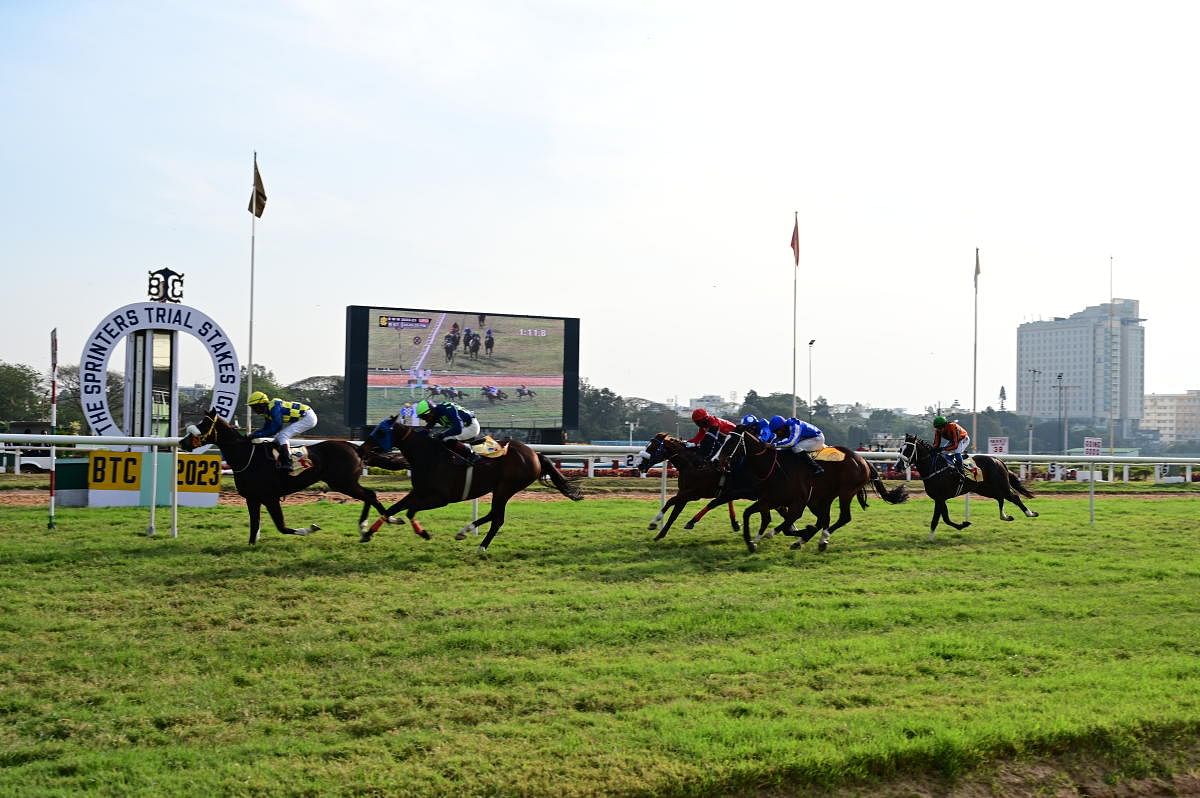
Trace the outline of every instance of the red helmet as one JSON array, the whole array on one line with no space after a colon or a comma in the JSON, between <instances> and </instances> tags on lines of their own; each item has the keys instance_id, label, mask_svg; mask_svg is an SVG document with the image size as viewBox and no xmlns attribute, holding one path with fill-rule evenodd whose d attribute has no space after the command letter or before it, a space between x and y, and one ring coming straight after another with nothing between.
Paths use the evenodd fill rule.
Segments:
<instances>
[{"instance_id":1,"label":"red helmet","mask_svg":"<svg viewBox=\"0 0 1200 798\"><path fill-rule=\"evenodd\" d=\"M692 421L698 424L705 420L709 417L708 411L703 408L698 408L693 411L691 417Z\"/></svg>"}]
</instances>

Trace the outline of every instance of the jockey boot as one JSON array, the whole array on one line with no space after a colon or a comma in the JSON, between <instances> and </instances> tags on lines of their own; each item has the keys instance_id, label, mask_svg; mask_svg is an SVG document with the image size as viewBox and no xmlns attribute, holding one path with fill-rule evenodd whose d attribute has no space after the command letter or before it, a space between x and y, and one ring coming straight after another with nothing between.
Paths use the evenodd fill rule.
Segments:
<instances>
[{"instance_id":1,"label":"jockey boot","mask_svg":"<svg viewBox=\"0 0 1200 798\"><path fill-rule=\"evenodd\" d=\"M276 468L280 471L286 473L291 471L292 467L292 463L290 450L290 446L287 442L280 444L276 444L278 455L276 464Z\"/></svg>"},{"instance_id":2,"label":"jockey boot","mask_svg":"<svg viewBox=\"0 0 1200 798\"><path fill-rule=\"evenodd\" d=\"M811 453L802 450L799 454L802 460L812 471L814 476L818 477L824 474L824 469L812 458Z\"/></svg>"},{"instance_id":3,"label":"jockey boot","mask_svg":"<svg viewBox=\"0 0 1200 798\"><path fill-rule=\"evenodd\" d=\"M472 466L476 464L480 458L466 442L457 440L446 441L451 449L459 458L465 460L466 466Z\"/></svg>"}]
</instances>

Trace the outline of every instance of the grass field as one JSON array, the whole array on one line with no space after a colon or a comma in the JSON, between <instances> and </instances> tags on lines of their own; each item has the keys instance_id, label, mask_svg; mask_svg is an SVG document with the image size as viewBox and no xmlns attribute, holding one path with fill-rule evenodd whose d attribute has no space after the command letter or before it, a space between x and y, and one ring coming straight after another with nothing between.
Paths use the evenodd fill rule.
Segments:
<instances>
[{"instance_id":1,"label":"grass field","mask_svg":"<svg viewBox=\"0 0 1200 798\"><path fill-rule=\"evenodd\" d=\"M305 539L267 533L258 548L245 546L245 509L181 510L181 537L145 539L145 510L62 510L58 531L46 532L44 508L0 508L0 795L680 795L781 795L853 787L867 795L911 779L943 785L1002 761L1073 753L1100 758L1110 783L1195 766L1172 755L1200 731L1200 577L1196 498L1106 498L1096 527L1088 526L1086 496L1036 500L1041 517L1005 524L973 504L974 527L925 543L930 505L924 498L894 508L878 501L835 535L828 553L792 552L778 539L749 556L719 517L653 545L645 528L655 503L629 499L514 503L487 559L449 536L470 517L467 504L421 514L436 538L423 543L403 527L386 527L369 546L355 543L356 506L326 502L286 508L292 524L320 523L327 529Z\"/></svg>"},{"instance_id":2,"label":"grass field","mask_svg":"<svg viewBox=\"0 0 1200 798\"><path fill-rule=\"evenodd\" d=\"M466 398L453 400L475 413L485 428L530 427L561 426L563 405L563 388L540 386L533 389L536 395L532 398L517 399L515 388L505 388L508 399L492 403L480 395L479 387L463 383L455 383L455 387L467 394ZM367 420L373 425L388 415L397 413L404 402L414 402L429 395L426 391L413 392L406 387L381 387L367 386Z\"/></svg>"}]
</instances>

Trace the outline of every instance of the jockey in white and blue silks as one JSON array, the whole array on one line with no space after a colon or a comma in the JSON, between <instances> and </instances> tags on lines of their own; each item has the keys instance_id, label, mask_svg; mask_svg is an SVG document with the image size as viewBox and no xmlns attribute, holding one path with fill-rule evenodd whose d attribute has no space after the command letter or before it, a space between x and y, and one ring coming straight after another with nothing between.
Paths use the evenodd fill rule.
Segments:
<instances>
[{"instance_id":1,"label":"jockey in white and blue silks","mask_svg":"<svg viewBox=\"0 0 1200 798\"><path fill-rule=\"evenodd\" d=\"M773 445L779 450L790 450L799 456L812 470L815 476L819 476L825 472L818 463L811 458L811 453L818 452L827 445L822 431L813 425L795 418L785 418L775 415L769 422L770 431L774 434Z\"/></svg>"},{"instance_id":2,"label":"jockey in white and blue silks","mask_svg":"<svg viewBox=\"0 0 1200 798\"><path fill-rule=\"evenodd\" d=\"M769 422L764 419L759 419L752 414L747 414L741 418L741 425L752 435L758 438L762 443L773 444L774 436L770 429Z\"/></svg>"}]
</instances>

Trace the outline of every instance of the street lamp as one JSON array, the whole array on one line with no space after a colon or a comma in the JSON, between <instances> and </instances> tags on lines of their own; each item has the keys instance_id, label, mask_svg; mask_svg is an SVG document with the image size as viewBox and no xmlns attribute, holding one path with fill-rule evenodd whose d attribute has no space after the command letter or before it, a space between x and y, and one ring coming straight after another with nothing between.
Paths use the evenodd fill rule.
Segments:
<instances>
[{"instance_id":1,"label":"street lamp","mask_svg":"<svg viewBox=\"0 0 1200 798\"><path fill-rule=\"evenodd\" d=\"M1067 430L1064 418L1063 373L1059 371L1056 375L1058 395L1058 402L1059 406L1058 410L1060 425L1063 441L1063 455L1067 454Z\"/></svg>"},{"instance_id":2,"label":"street lamp","mask_svg":"<svg viewBox=\"0 0 1200 798\"><path fill-rule=\"evenodd\" d=\"M629 445L632 446L633 444L633 429L637 426L635 421L625 421L629 429Z\"/></svg>"},{"instance_id":3,"label":"street lamp","mask_svg":"<svg viewBox=\"0 0 1200 798\"><path fill-rule=\"evenodd\" d=\"M808 343L808 383L808 399L810 422L813 420L813 403L812 380L812 360L813 346L815 343L815 339L811 339Z\"/></svg>"},{"instance_id":4,"label":"street lamp","mask_svg":"<svg viewBox=\"0 0 1200 798\"><path fill-rule=\"evenodd\" d=\"M1029 455L1033 454L1034 423L1036 418L1035 405L1036 389L1038 377L1042 372L1037 369L1030 368L1026 370L1031 374L1030 403L1028 431L1029 443L1028 441Z\"/></svg>"}]
</instances>

